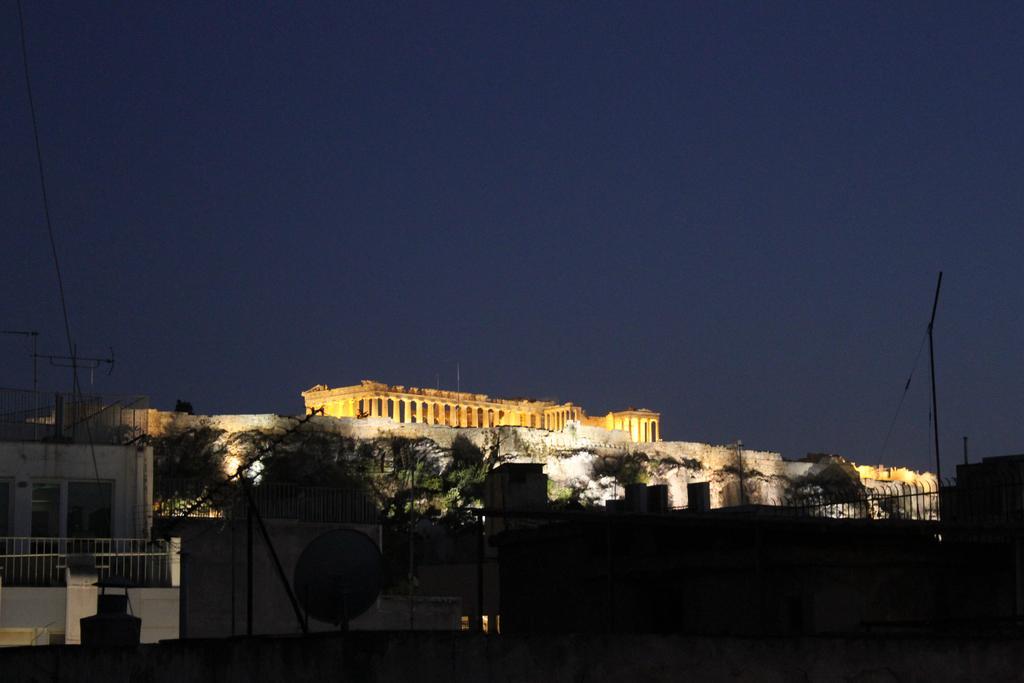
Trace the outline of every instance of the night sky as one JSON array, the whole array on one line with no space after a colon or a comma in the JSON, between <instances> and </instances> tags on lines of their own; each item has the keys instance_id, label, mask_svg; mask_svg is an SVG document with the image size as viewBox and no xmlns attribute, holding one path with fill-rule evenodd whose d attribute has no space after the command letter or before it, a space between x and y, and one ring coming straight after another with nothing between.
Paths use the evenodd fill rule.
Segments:
<instances>
[{"instance_id":1,"label":"night sky","mask_svg":"<svg viewBox=\"0 0 1024 683\"><path fill-rule=\"evenodd\" d=\"M82 355L117 354L113 376L82 374L86 391L148 394L159 408L187 398L201 413L302 412L300 391L315 384L346 385L367 377L405 385L455 388L458 362L462 388L497 395L572 400L594 413L633 405L662 411L666 439L723 443L734 440L796 458L810 451L931 469L927 346L885 453L880 451L926 329L938 270L945 272L935 332L944 475L961 459L961 436L970 435L972 458L1024 451L1024 284L1024 3L638 3L189 3L77 3L25 0L26 30L55 234L64 274L73 336ZM68 352L38 182L14 0L0 2L0 328L39 330L41 352ZM0 336L0 386L31 387L28 339ZM41 386L68 389L67 372L44 367Z\"/></svg>"}]
</instances>

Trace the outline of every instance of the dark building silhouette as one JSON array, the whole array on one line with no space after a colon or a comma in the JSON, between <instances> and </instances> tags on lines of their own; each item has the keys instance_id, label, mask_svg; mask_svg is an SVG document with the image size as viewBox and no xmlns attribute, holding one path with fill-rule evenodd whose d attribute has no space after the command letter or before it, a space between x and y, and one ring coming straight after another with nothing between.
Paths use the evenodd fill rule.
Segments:
<instances>
[{"instance_id":1,"label":"dark building silhouette","mask_svg":"<svg viewBox=\"0 0 1024 683\"><path fill-rule=\"evenodd\" d=\"M706 635L767 635L845 633L884 629L942 628L1010 618L1014 615L1015 569L1011 542L939 539L932 525L726 515L621 515L596 513L531 529L511 530L494 540L499 548L501 629L505 633L544 632L672 632Z\"/></svg>"}]
</instances>

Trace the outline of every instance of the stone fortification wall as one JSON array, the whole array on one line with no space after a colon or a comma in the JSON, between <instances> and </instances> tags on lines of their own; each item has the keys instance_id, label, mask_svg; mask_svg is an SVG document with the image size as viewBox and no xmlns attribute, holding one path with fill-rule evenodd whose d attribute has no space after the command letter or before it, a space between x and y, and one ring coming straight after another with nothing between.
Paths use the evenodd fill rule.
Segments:
<instances>
[{"instance_id":1,"label":"stone fortification wall","mask_svg":"<svg viewBox=\"0 0 1024 683\"><path fill-rule=\"evenodd\" d=\"M397 422L389 418L345 418L313 416L308 426L362 441L398 436L415 440L426 439L436 444L435 455L451 448L453 440L460 435L488 453L497 448L500 458L510 462L543 462L554 492L575 493L585 502L598 503L623 495L622 480L614 474L625 460L640 469L640 478L648 484L663 484L669 487L670 506L686 507L688 483L709 482L713 508L744 504L779 504L788 499L794 487L836 467L837 458L825 458L815 462L784 460L779 453L694 442L670 442L634 443L628 434L570 422L560 431L508 426L489 428L455 428L443 425ZM196 416L152 410L149 422L153 436L206 423L229 434L250 430L280 431L294 425L299 418L267 414ZM851 466L849 476L857 482L857 472Z\"/></svg>"}]
</instances>

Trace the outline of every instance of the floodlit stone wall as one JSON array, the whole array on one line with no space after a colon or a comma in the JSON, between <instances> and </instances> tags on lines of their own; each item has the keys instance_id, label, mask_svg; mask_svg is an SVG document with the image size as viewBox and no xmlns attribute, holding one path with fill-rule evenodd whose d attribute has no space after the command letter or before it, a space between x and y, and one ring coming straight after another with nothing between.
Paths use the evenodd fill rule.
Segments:
<instances>
[{"instance_id":1,"label":"floodlit stone wall","mask_svg":"<svg viewBox=\"0 0 1024 683\"><path fill-rule=\"evenodd\" d=\"M747 504L778 505L790 499L795 488L829 471L841 470L853 483L859 480L855 465L833 455L810 461L784 460L778 452L753 450L732 445L663 441L637 444L627 432L585 425L571 419L559 430L510 426L489 428L462 427L398 421L388 418L326 417L315 415L304 428L322 430L364 442L393 436L432 442L427 456L444 459L456 437L462 436L488 454L496 453L503 462L543 462L553 496L575 494L583 503L598 504L624 495L621 478L614 475L626 460L639 469L639 478L647 484L667 484L670 505L677 508L688 506L687 484L709 482L712 508ZM225 438L247 430L281 431L295 425L300 418L267 414L198 416L152 410L149 420L152 435L205 424L225 431ZM867 491L882 483L861 477L860 483ZM932 475L915 473L919 480L927 482Z\"/></svg>"}]
</instances>

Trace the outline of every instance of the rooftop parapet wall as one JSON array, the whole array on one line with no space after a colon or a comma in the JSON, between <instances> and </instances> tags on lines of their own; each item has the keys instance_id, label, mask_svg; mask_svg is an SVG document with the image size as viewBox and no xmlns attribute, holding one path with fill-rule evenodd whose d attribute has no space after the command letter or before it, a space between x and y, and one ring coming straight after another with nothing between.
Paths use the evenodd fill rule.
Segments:
<instances>
[{"instance_id":1,"label":"rooftop parapet wall","mask_svg":"<svg viewBox=\"0 0 1024 683\"><path fill-rule=\"evenodd\" d=\"M653 634L550 634L490 636L466 633L422 633L397 630L388 632L359 632L310 638L276 637L171 640L132 648L27 647L6 649L0 655L5 678L16 681L56 681L72 683L102 679L115 683L143 680L153 683L212 680L228 683L292 680L357 680L369 683L439 683L451 680L520 683L544 680L618 683L623 680L663 680L670 671L674 679L703 681L878 680L918 681L959 680L1017 681L1024 666L1024 651L1016 638L975 635L898 637L870 635L766 638L706 637Z\"/></svg>"}]
</instances>

